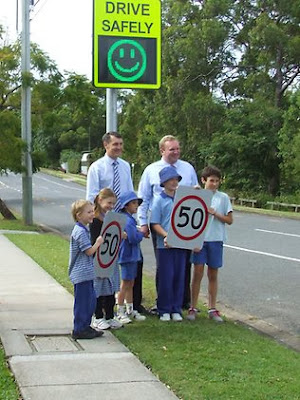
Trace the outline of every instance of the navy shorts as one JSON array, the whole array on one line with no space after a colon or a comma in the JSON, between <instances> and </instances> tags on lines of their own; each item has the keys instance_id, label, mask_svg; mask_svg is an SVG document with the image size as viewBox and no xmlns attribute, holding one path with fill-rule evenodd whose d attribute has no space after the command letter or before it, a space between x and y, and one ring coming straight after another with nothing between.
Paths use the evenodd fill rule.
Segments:
<instances>
[{"instance_id":1,"label":"navy shorts","mask_svg":"<svg viewBox=\"0 0 300 400\"><path fill-rule=\"evenodd\" d=\"M204 242L203 246L200 252L196 253L197 252L193 252L191 256L191 261L192 263L197 265L202 264L200 265L205 265L205 264L212 268L218 268L222 267L223 263L223 242L221 241L217 241L215 242Z\"/></svg>"},{"instance_id":2,"label":"navy shorts","mask_svg":"<svg viewBox=\"0 0 300 400\"><path fill-rule=\"evenodd\" d=\"M136 278L137 274L137 268L138 264L139 263L135 262L123 263L121 265L121 279L124 280L133 280Z\"/></svg>"}]
</instances>

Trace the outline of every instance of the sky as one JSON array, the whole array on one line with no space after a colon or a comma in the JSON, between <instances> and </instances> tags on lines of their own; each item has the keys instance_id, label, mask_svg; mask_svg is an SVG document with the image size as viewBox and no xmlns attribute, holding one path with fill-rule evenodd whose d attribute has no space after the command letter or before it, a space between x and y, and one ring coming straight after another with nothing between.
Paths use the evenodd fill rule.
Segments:
<instances>
[{"instance_id":1,"label":"sky","mask_svg":"<svg viewBox=\"0 0 300 400\"><path fill-rule=\"evenodd\" d=\"M30 14L31 19L30 26L30 40L38 44L43 51L47 53L50 58L56 62L60 71L73 71L79 74L83 74L92 80L92 24L93 4L93 0L33 0L36 4L33 11ZM17 0L0 0L0 22L8 33L11 40L16 39L16 6ZM21 33L22 27L22 17L21 13L22 5L22 0L18 0L19 6L19 33Z\"/></svg>"}]
</instances>

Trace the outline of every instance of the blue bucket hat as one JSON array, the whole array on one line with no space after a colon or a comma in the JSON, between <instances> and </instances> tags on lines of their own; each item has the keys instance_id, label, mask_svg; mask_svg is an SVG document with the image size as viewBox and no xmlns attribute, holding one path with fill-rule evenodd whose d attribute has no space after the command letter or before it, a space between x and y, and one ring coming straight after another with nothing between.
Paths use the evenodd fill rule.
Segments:
<instances>
[{"instance_id":1,"label":"blue bucket hat","mask_svg":"<svg viewBox=\"0 0 300 400\"><path fill-rule=\"evenodd\" d=\"M171 166L166 166L168 167L164 167L159 173L160 181L160 186L163 187L165 182L173 178L178 178L178 182L181 181L182 177L177 173L176 168Z\"/></svg>"},{"instance_id":2,"label":"blue bucket hat","mask_svg":"<svg viewBox=\"0 0 300 400\"><path fill-rule=\"evenodd\" d=\"M138 200L139 206L143 201L142 199L137 197L134 191L128 191L124 193L119 197L120 205L120 209L122 210L129 202L134 200Z\"/></svg>"}]
</instances>

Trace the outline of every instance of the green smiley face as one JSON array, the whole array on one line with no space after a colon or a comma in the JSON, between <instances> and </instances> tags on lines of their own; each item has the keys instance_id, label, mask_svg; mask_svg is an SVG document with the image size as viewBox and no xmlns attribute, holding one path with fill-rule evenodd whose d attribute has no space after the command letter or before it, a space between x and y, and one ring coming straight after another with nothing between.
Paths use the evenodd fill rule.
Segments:
<instances>
[{"instance_id":1,"label":"green smiley face","mask_svg":"<svg viewBox=\"0 0 300 400\"><path fill-rule=\"evenodd\" d=\"M124 82L133 82L139 79L144 73L146 69L147 63L147 56L145 50L141 44L133 40L125 39L116 42L109 48L108 55L108 68L111 74L117 79Z\"/></svg>"}]
</instances>

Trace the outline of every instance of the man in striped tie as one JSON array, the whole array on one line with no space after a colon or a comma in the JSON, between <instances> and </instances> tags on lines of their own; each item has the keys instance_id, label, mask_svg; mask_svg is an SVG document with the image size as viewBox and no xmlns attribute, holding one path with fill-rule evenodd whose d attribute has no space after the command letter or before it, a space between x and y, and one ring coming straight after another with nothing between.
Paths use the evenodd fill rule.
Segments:
<instances>
[{"instance_id":1,"label":"man in striped tie","mask_svg":"<svg viewBox=\"0 0 300 400\"><path fill-rule=\"evenodd\" d=\"M104 134L102 138L103 145L106 151L104 156L92 163L88 170L86 192L86 199L93 202L100 190L107 187L113 190L118 200L115 207L115 211L118 211L120 206L119 198L123 193L134 190L131 174L130 166L128 162L121 158L123 147L123 140L121 135L117 132L112 131ZM141 261L138 266L138 275L135 281L134 290L134 309L140 312L144 312L145 308L141 305L142 295L142 274L143 262Z\"/></svg>"},{"instance_id":2,"label":"man in striped tie","mask_svg":"<svg viewBox=\"0 0 300 400\"><path fill-rule=\"evenodd\" d=\"M131 176L131 172L129 163L121 158L123 147L123 140L121 135L116 132L109 132L104 134L102 138L103 145L106 151L104 156L92 163L88 170L87 178L86 199L93 202L96 196L101 189L108 187L113 190L118 198L123 193L129 191L133 191L133 184Z\"/></svg>"}]
</instances>

